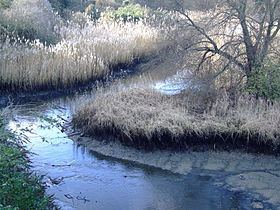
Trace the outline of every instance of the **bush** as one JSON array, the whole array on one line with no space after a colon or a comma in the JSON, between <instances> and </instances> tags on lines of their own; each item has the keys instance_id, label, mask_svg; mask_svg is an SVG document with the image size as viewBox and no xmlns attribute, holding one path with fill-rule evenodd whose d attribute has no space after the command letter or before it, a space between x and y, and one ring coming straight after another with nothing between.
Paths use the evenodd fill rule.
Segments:
<instances>
[{"instance_id":1,"label":"bush","mask_svg":"<svg viewBox=\"0 0 280 210\"><path fill-rule=\"evenodd\" d=\"M6 9L10 7L12 2L12 0L0 0L0 9Z\"/></svg>"},{"instance_id":2,"label":"bush","mask_svg":"<svg viewBox=\"0 0 280 210\"><path fill-rule=\"evenodd\" d=\"M109 15L112 19L117 20L121 20L125 22L129 21L134 22L136 22L140 20L145 18L147 14L147 10L146 8L141 6L138 4L128 4L118 8L117 10L113 11L110 12Z\"/></svg>"},{"instance_id":3,"label":"bush","mask_svg":"<svg viewBox=\"0 0 280 210\"><path fill-rule=\"evenodd\" d=\"M41 184L41 179L38 177L30 174L28 170L30 169L29 161L26 157L25 151L20 144L15 143L15 137L5 129L5 125L1 116L2 115L0 112L0 187L0 209L49 209L50 198L44 195L44 189ZM14 142L9 142L8 138L9 139Z\"/></svg>"},{"instance_id":4,"label":"bush","mask_svg":"<svg viewBox=\"0 0 280 210\"><path fill-rule=\"evenodd\" d=\"M258 97L263 97L267 99L275 100L276 99L280 99L280 64L278 63L269 62L264 65L264 67L260 68L253 73L248 79L247 91L252 94L256 95Z\"/></svg>"},{"instance_id":5,"label":"bush","mask_svg":"<svg viewBox=\"0 0 280 210\"><path fill-rule=\"evenodd\" d=\"M64 8L65 10L66 6L67 8L68 2L67 0L49 0L50 4L52 5L53 9L59 12L60 13L64 12L63 11Z\"/></svg>"}]
</instances>

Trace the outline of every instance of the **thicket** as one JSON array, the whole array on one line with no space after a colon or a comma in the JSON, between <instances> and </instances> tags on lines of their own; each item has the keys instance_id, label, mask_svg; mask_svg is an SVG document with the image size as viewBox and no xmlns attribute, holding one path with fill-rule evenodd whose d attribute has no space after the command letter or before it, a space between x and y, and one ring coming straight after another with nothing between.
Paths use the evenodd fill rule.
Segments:
<instances>
[{"instance_id":1,"label":"thicket","mask_svg":"<svg viewBox=\"0 0 280 210\"><path fill-rule=\"evenodd\" d=\"M148 9L139 5L140 4L133 4L129 3L122 6L115 10L109 11L107 15L114 20L120 20L125 22L129 21L136 22L147 17L148 11Z\"/></svg>"},{"instance_id":2,"label":"thicket","mask_svg":"<svg viewBox=\"0 0 280 210\"><path fill-rule=\"evenodd\" d=\"M272 100L276 100L280 99L280 65L277 61L277 63L273 62L268 62L263 66L258 69L248 78L246 90L251 94L255 95L257 97L261 97Z\"/></svg>"}]
</instances>

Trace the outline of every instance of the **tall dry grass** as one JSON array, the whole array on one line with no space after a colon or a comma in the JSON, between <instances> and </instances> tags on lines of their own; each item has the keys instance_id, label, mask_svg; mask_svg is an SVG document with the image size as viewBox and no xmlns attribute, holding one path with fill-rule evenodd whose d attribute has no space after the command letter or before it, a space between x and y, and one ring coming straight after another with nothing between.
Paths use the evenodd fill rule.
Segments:
<instances>
[{"instance_id":1,"label":"tall dry grass","mask_svg":"<svg viewBox=\"0 0 280 210\"><path fill-rule=\"evenodd\" d=\"M14 36L25 36L25 38L37 38L46 41L54 41L56 37L55 30L55 26L61 19L53 12L52 7L48 0L12 0L9 8L3 9L0 8L0 27L6 28L9 33Z\"/></svg>"},{"instance_id":2,"label":"tall dry grass","mask_svg":"<svg viewBox=\"0 0 280 210\"><path fill-rule=\"evenodd\" d=\"M19 40L15 42L8 39L3 43L0 43L0 86L3 88L14 89L53 88L70 86L79 82L86 82L99 77L107 75L111 71L113 67L119 64L129 64L135 59L151 53L155 53L161 46L163 40L163 36L158 29L142 22L134 23L128 23L101 21L95 23L88 18L84 16L82 25L74 21L69 22L67 25L56 29L61 39L57 44L47 46L38 40L32 41L24 41Z\"/></svg>"},{"instance_id":3,"label":"tall dry grass","mask_svg":"<svg viewBox=\"0 0 280 210\"><path fill-rule=\"evenodd\" d=\"M97 93L96 98L80 109L73 118L74 126L78 127L85 133L93 135L113 135L126 143L134 145L152 145L156 144L165 145L175 145L180 146L184 145L218 143L225 145L229 144L252 145L268 145L272 148L279 146L280 142L280 104L276 103L272 105L260 100L251 99L245 96L239 98L234 106L227 96L221 97L210 106L202 113L196 112L191 103L186 104L177 96L167 96L153 90L144 88L128 89L122 89L118 90L115 88L108 91L101 90Z\"/></svg>"}]
</instances>

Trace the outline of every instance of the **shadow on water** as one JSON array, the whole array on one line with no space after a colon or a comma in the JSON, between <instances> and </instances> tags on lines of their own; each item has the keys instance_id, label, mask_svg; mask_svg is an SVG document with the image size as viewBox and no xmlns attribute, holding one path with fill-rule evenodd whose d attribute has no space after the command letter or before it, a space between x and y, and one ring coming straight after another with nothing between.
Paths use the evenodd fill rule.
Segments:
<instances>
[{"instance_id":1,"label":"shadow on water","mask_svg":"<svg viewBox=\"0 0 280 210\"><path fill-rule=\"evenodd\" d=\"M162 210L169 209L249 209L252 202L251 198L242 193L234 192L229 191L222 187L215 185L215 179L213 176L190 174L185 176L171 173L166 171L129 162L122 161L94 154L88 151L85 147L79 146L67 137L63 130L62 123L71 117L72 111L79 102L94 96L89 94L87 95L79 95L74 98L68 98L56 100L49 102L26 104L20 107L14 119L10 122L9 127L20 135L25 136L29 141L26 146L35 154L31 158L34 171L45 176L44 180L47 186L47 193L54 196L56 204L63 209L134 209L158 209Z\"/></svg>"}]
</instances>

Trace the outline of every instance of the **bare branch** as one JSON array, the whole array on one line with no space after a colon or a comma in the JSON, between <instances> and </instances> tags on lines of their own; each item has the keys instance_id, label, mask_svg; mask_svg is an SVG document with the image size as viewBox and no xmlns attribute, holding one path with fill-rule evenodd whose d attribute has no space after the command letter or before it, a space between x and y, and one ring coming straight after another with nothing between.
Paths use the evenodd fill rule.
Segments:
<instances>
[{"instance_id":1,"label":"bare branch","mask_svg":"<svg viewBox=\"0 0 280 210\"><path fill-rule=\"evenodd\" d=\"M248 76L250 76L252 71L256 70L259 66L263 65L265 58L267 58L272 42L277 36L280 30L280 0L265 0L257 2L254 0L223 0L221 5L217 7L212 16L208 18L209 22L208 26L213 28L208 29L195 22L190 15L183 10L178 11L182 16L186 18L188 26L193 27L201 36L202 41L197 42L191 45L196 50L202 52L202 56L198 65L198 69L200 69L204 62L211 56L218 55L225 60L224 67L227 68L233 64L237 66ZM224 68L222 68L222 72L225 72Z\"/></svg>"}]
</instances>

